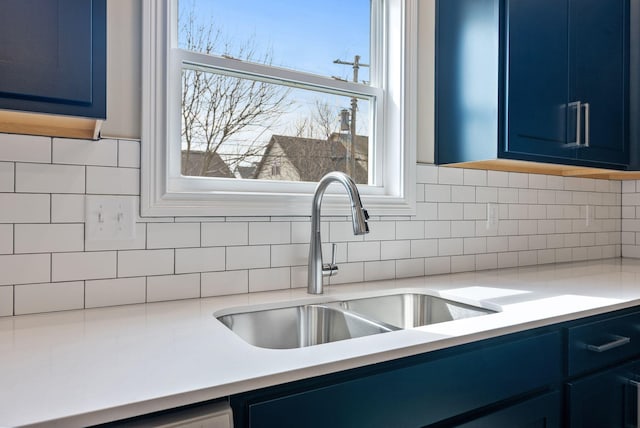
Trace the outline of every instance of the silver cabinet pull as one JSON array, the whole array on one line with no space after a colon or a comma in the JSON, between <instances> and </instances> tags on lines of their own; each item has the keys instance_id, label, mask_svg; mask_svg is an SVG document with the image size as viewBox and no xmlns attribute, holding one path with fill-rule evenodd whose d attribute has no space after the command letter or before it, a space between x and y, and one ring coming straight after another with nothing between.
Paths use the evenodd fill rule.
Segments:
<instances>
[{"instance_id":1,"label":"silver cabinet pull","mask_svg":"<svg viewBox=\"0 0 640 428\"><path fill-rule=\"evenodd\" d=\"M585 135L584 138L584 146L589 148L590 144L590 104L588 103L583 103L582 105L584 108L584 123L585 121L584 128ZM578 117L580 114L580 112L578 112Z\"/></svg>"},{"instance_id":2,"label":"silver cabinet pull","mask_svg":"<svg viewBox=\"0 0 640 428\"><path fill-rule=\"evenodd\" d=\"M581 145L581 128L582 130L581 121L581 111L582 111L581 107L582 103L580 101L576 101L568 104L569 107L575 107L576 109L576 139L574 143L576 147Z\"/></svg>"},{"instance_id":3,"label":"silver cabinet pull","mask_svg":"<svg viewBox=\"0 0 640 428\"><path fill-rule=\"evenodd\" d=\"M587 345L587 349L594 352L598 352L598 353L607 351L630 343L631 339L628 337L613 335L614 340L605 344L597 346L595 345Z\"/></svg>"}]
</instances>

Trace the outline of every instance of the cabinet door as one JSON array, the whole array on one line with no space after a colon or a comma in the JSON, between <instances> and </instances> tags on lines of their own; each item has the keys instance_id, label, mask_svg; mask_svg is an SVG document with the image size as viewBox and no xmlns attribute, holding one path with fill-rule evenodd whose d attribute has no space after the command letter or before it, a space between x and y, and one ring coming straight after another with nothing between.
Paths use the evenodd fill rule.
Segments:
<instances>
[{"instance_id":1,"label":"cabinet door","mask_svg":"<svg viewBox=\"0 0 640 428\"><path fill-rule=\"evenodd\" d=\"M535 390L558 381L561 373L561 338L557 331L535 336L512 339L497 345L479 346L470 351L450 350L445 356L429 361L410 364L402 361L390 362L392 368L377 373L341 381L326 380L321 385L288 391L262 391L232 398L231 403L234 410L234 426L239 427L300 427L311 428L342 427L396 428L425 426Z\"/></svg>"},{"instance_id":2,"label":"cabinet door","mask_svg":"<svg viewBox=\"0 0 640 428\"><path fill-rule=\"evenodd\" d=\"M628 49L627 21L628 17L628 0L570 0L569 70L570 88L570 102L582 102L581 112L582 144L590 146L580 148L577 152L578 159L621 164L628 164L629 160L626 125L627 81L627 59L625 53Z\"/></svg>"},{"instance_id":3,"label":"cabinet door","mask_svg":"<svg viewBox=\"0 0 640 428\"><path fill-rule=\"evenodd\" d=\"M492 413L486 416L475 419L461 425L456 425L457 428L494 428L498 427L521 428L559 428L561 425L561 406L562 400L559 391L554 391Z\"/></svg>"},{"instance_id":4,"label":"cabinet door","mask_svg":"<svg viewBox=\"0 0 640 428\"><path fill-rule=\"evenodd\" d=\"M567 0L506 0L507 34L507 122L508 136L505 157L513 157L526 160L540 160L571 159L575 157L575 146L567 143L571 137L567 135L568 63L567 41L568 33L567 25L568 15ZM532 155L536 158L531 159L526 155Z\"/></svg>"},{"instance_id":5,"label":"cabinet door","mask_svg":"<svg viewBox=\"0 0 640 428\"><path fill-rule=\"evenodd\" d=\"M3 0L0 4L0 89L0 108L17 110L105 118L106 105L106 0Z\"/></svg>"},{"instance_id":6,"label":"cabinet door","mask_svg":"<svg viewBox=\"0 0 640 428\"><path fill-rule=\"evenodd\" d=\"M570 428L594 428L598 427L617 428L624 428L628 426L638 426L637 388L633 383L640 371L640 363L631 363L620 368L616 368L576 380L567 384L568 422Z\"/></svg>"}]
</instances>

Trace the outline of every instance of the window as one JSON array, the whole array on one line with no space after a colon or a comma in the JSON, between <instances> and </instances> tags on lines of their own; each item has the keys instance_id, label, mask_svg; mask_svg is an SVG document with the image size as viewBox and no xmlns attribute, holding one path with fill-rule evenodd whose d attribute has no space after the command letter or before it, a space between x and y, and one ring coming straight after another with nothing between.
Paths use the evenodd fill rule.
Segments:
<instances>
[{"instance_id":1,"label":"window","mask_svg":"<svg viewBox=\"0 0 640 428\"><path fill-rule=\"evenodd\" d=\"M412 214L415 204L415 78L416 0L362 0L336 3L340 7L360 9L344 11L340 20L335 17L341 12L327 2L316 2L318 10L301 14L274 9L278 3L294 7L298 2L257 2L256 15L238 13L253 9L234 1L177 0L143 1L143 101L141 206L143 215L204 216L309 215L311 197L317 181L326 172L339 169L351 175L359 185L363 202L373 215ZM340 188L326 194L322 212L335 215L349 212ZM360 39L355 44L343 43L335 50L337 59L322 67L308 58L324 55L335 40ZM273 25L289 37L270 39L268 47L256 30ZM223 8L212 14L211 8L224 3L235 6L234 14L225 15ZM203 16L215 16L222 22L207 21ZM346 33L349 22L358 31ZM270 17L259 22L256 17ZM327 37L316 37L322 31Z\"/></svg>"}]
</instances>

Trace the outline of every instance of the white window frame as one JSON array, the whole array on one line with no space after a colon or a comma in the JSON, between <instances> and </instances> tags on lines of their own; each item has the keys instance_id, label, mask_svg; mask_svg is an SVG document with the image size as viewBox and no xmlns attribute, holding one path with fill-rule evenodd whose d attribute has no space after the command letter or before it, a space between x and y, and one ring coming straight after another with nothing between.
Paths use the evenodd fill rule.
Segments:
<instances>
[{"instance_id":1,"label":"white window frame","mask_svg":"<svg viewBox=\"0 0 640 428\"><path fill-rule=\"evenodd\" d=\"M286 182L262 180L216 179L181 176L179 166L180 149L178 145L171 145L170 141L180 141L180 75L183 61L198 63L202 61L224 69L227 65L224 58L201 58L201 54L172 49L177 43L176 0L143 0L142 54L141 216L309 216L315 183ZM343 81L341 89L356 94L373 94L380 102L376 103L378 119L373 128L379 142L374 149L375 164L371 167L377 186L359 185L362 202L372 216L415 215L416 170L417 86L417 7L418 0L384 0L385 11L373 25L386 29L385 44L372 53L372 63L386 53L388 61L376 61L385 66L376 72L383 80L384 94L375 88ZM350 212L343 189L332 185L323 199L323 215L345 215ZM242 72L260 76L263 65L236 61ZM320 76L312 76L312 84L325 89L327 81L336 82ZM296 72L278 69L284 79L295 79Z\"/></svg>"}]
</instances>

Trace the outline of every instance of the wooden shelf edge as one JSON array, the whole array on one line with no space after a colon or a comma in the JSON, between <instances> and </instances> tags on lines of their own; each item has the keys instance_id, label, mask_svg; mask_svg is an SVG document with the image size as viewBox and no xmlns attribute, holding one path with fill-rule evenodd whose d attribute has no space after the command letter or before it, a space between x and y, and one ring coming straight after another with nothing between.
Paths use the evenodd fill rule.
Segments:
<instances>
[{"instance_id":1,"label":"wooden shelf edge","mask_svg":"<svg viewBox=\"0 0 640 428\"><path fill-rule=\"evenodd\" d=\"M556 164L551 164L505 159L493 159L487 160L457 163L439 166L461 168L515 172L537 174L554 175L568 177L590 178L612 180L636 180L640 179L640 171L623 171Z\"/></svg>"},{"instance_id":2,"label":"wooden shelf edge","mask_svg":"<svg viewBox=\"0 0 640 428\"><path fill-rule=\"evenodd\" d=\"M0 132L44 136L97 140L99 136L102 120L97 119L57 115L0 110Z\"/></svg>"}]
</instances>

